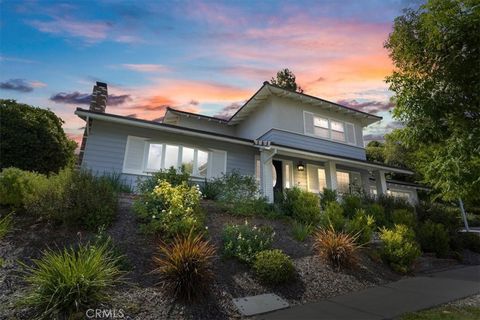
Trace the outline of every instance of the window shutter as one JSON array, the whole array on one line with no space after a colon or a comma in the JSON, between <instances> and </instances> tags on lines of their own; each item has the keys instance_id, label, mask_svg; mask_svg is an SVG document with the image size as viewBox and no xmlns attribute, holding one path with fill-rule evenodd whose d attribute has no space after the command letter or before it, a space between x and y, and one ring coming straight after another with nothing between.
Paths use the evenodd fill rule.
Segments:
<instances>
[{"instance_id":1,"label":"window shutter","mask_svg":"<svg viewBox=\"0 0 480 320\"><path fill-rule=\"evenodd\" d=\"M124 159L123 171L124 173L143 174L144 159L145 153L145 148L146 144L145 139L141 138L128 136Z\"/></svg>"},{"instance_id":2,"label":"window shutter","mask_svg":"<svg viewBox=\"0 0 480 320\"><path fill-rule=\"evenodd\" d=\"M223 175L222 174L226 173L226 159L227 155L225 151L217 150L213 150L210 152L209 163L208 177L211 178L221 177Z\"/></svg>"},{"instance_id":3,"label":"window shutter","mask_svg":"<svg viewBox=\"0 0 480 320\"><path fill-rule=\"evenodd\" d=\"M346 123L345 125L346 135L346 140L348 144L356 144L355 137L355 129L354 125L350 123Z\"/></svg>"},{"instance_id":4,"label":"window shutter","mask_svg":"<svg viewBox=\"0 0 480 320\"><path fill-rule=\"evenodd\" d=\"M308 112L304 112L304 123L305 133L310 135L314 135L314 119L313 114Z\"/></svg>"},{"instance_id":5,"label":"window shutter","mask_svg":"<svg viewBox=\"0 0 480 320\"><path fill-rule=\"evenodd\" d=\"M308 191L316 193L320 192L319 191L319 182L318 171L318 167L313 165L307 164L307 177L308 187Z\"/></svg>"}]
</instances>

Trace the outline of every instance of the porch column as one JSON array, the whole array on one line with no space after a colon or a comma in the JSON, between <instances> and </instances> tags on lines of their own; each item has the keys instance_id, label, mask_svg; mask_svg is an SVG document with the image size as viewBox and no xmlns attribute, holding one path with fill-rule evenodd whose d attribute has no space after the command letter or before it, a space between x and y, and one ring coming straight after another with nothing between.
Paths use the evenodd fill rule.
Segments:
<instances>
[{"instance_id":1,"label":"porch column","mask_svg":"<svg viewBox=\"0 0 480 320\"><path fill-rule=\"evenodd\" d=\"M375 171L375 178L377 191L377 195L387 194L387 185L385 175L385 171L381 170L377 170L379 171Z\"/></svg>"},{"instance_id":2,"label":"porch column","mask_svg":"<svg viewBox=\"0 0 480 320\"><path fill-rule=\"evenodd\" d=\"M325 172L327 188L332 190L336 190L337 188L336 166L335 162L331 161L327 161L325 164Z\"/></svg>"},{"instance_id":3,"label":"porch column","mask_svg":"<svg viewBox=\"0 0 480 320\"><path fill-rule=\"evenodd\" d=\"M269 203L273 203L274 199L273 187L273 183L272 166L273 166L272 161L273 155L277 152L270 150L264 149L260 151L260 158L261 188L262 194L266 197Z\"/></svg>"},{"instance_id":4,"label":"porch column","mask_svg":"<svg viewBox=\"0 0 480 320\"><path fill-rule=\"evenodd\" d=\"M370 175L369 171L364 170L366 171L361 171L361 179L363 191L366 194L370 195L370 182L369 184Z\"/></svg>"}]
</instances>

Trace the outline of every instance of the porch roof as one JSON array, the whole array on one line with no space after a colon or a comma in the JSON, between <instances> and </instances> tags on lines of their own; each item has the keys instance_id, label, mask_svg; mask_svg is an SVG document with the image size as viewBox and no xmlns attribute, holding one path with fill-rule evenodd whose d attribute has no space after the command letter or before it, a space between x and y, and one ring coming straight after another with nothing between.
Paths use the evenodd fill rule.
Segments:
<instances>
[{"instance_id":1,"label":"porch roof","mask_svg":"<svg viewBox=\"0 0 480 320\"><path fill-rule=\"evenodd\" d=\"M385 165L364 160L341 156L318 152L295 147L287 146L271 142L271 146L266 148L261 146L256 146L262 149L276 149L278 154L296 157L300 157L307 160L328 161L333 161L339 164L347 165L361 169L376 171L381 170L386 172L390 172L406 174L410 175L414 173L413 171L407 169Z\"/></svg>"}]
</instances>

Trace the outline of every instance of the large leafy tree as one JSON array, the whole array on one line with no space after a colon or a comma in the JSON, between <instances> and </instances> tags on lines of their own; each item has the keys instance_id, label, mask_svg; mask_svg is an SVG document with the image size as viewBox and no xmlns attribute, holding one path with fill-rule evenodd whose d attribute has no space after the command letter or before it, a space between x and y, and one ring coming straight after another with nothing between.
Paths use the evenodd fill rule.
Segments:
<instances>
[{"instance_id":1,"label":"large leafy tree","mask_svg":"<svg viewBox=\"0 0 480 320\"><path fill-rule=\"evenodd\" d=\"M63 121L55 115L52 111L34 107L24 104L18 103L14 100L6 100L0 99L0 168L12 167L44 173L57 172L67 165L74 163L74 151L77 143L67 138L62 128Z\"/></svg>"},{"instance_id":2,"label":"large leafy tree","mask_svg":"<svg viewBox=\"0 0 480 320\"><path fill-rule=\"evenodd\" d=\"M297 85L296 81L296 77L293 72L292 72L287 68L284 69L279 71L278 70L276 77L271 79L270 82L272 84L285 89L298 92L303 93L303 89L299 86Z\"/></svg>"},{"instance_id":3,"label":"large leafy tree","mask_svg":"<svg viewBox=\"0 0 480 320\"><path fill-rule=\"evenodd\" d=\"M478 0L429 0L417 10L407 9L403 15L395 19L393 31L385 45L389 52L395 67L393 74L386 79L395 95L394 97L395 107L392 115L404 123L405 127L400 133L400 138L408 149L428 151L428 158L424 161L417 160L416 168L420 170L425 182L431 184L446 201L461 198L473 200L480 200L480 115L480 5Z\"/></svg>"}]
</instances>

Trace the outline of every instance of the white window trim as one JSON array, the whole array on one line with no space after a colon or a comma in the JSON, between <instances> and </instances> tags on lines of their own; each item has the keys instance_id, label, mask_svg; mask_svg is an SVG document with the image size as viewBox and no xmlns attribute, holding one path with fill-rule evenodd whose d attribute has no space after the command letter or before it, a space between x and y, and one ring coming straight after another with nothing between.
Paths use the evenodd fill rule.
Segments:
<instances>
[{"instance_id":1,"label":"white window trim","mask_svg":"<svg viewBox=\"0 0 480 320\"><path fill-rule=\"evenodd\" d=\"M314 137L318 139L320 139L334 142L351 146L357 146L356 124L346 121L340 120L336 118L329 117L304 110L303 113L303 123L304 135ZM328 121L328 127L329 132L328 134L329 138L322 137L314 134L310 134L306 132L306 128L305 123L306 119L305 114L308 114L307 113L312 115L313 117L317 117L325 119L329 120ZM331 122L332 120L338 122L343 123L344 125L344 129L345 141L337 140L331 138ZM354 138L354 143L348 143L347 138L346 128L346 124L350 124L353 126ZM333 131L340 132L340 131L333 130Z\"/></svg>"}]
</instances>

